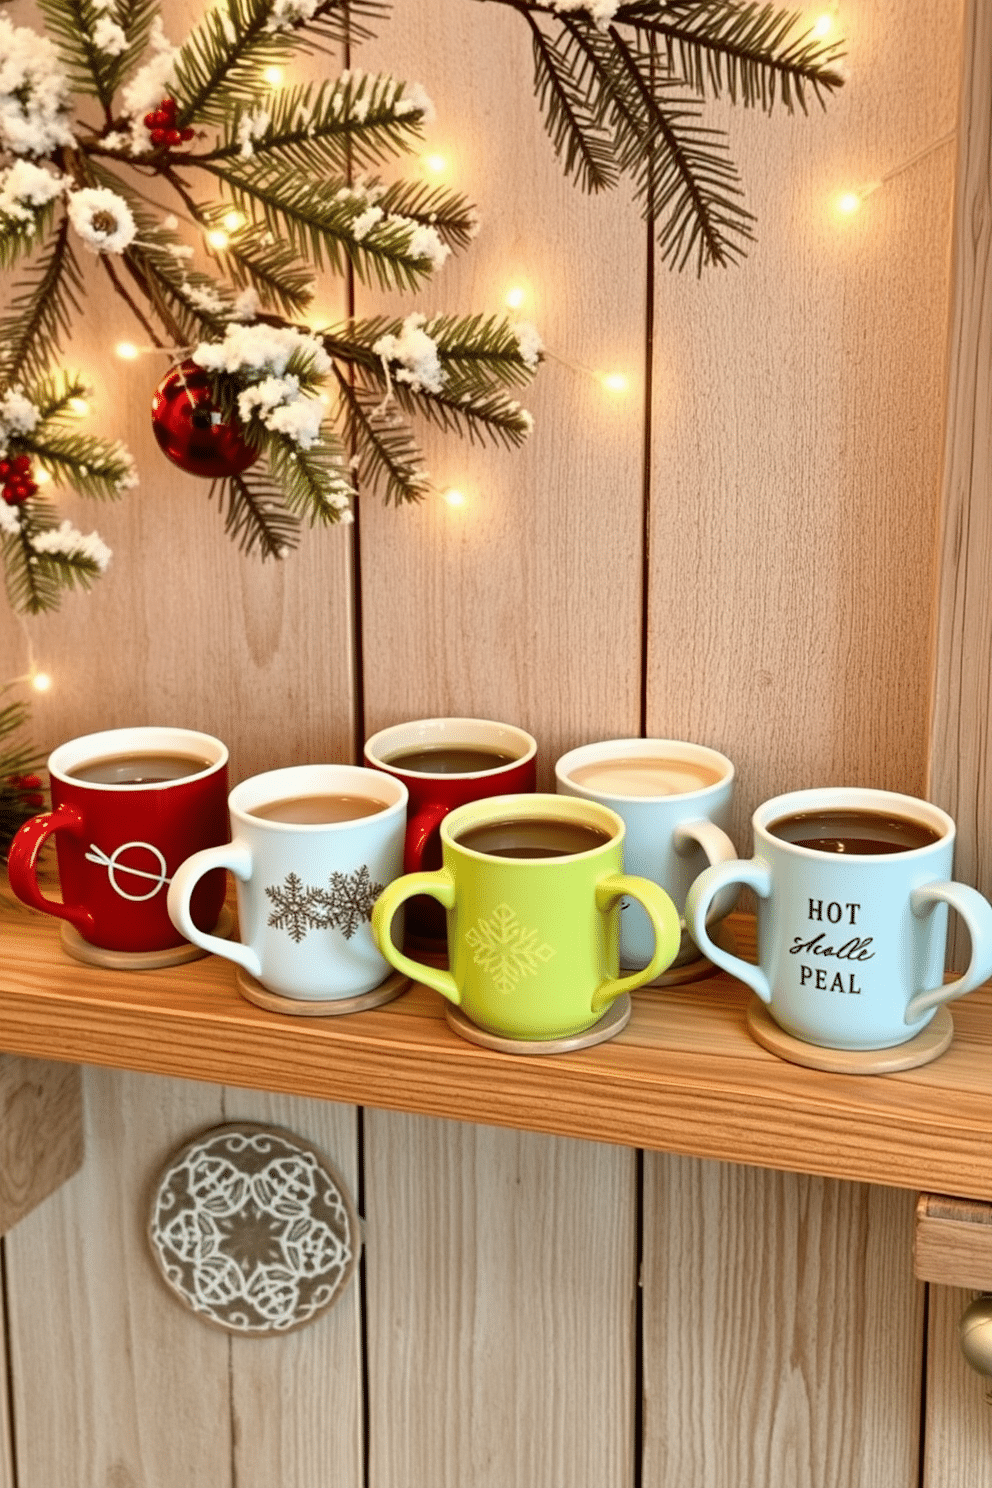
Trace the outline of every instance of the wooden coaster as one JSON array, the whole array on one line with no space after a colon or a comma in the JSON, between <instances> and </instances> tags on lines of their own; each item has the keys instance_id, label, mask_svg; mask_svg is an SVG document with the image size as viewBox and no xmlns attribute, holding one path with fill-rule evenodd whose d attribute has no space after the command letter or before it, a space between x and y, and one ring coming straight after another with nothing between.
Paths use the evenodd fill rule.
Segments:
<instances>
[{"instance_id":1,"label":"wooden coaster","mask_svg":"<svg viewBox=\"0 0 992 1488\"><path fill-rule=\"evenodd\" d=\"M464 1039L490 1049L516 1054L533 1055L548 1055L573 1051L596 1045L613 1037L625 1027L631 1016L631 1000L628 994L622 994L592 1027L575 1034L547 1040L537 1040L507 1037L482 1028L471 1021L460 1008L445 1000L445 1016L450 1027Z\"/></svg>"},{"instance_id":2,"label":"wooden coaster","mask_svg":"<svg viewBox=\"0 0 992 1488\"><path fill-rule=\"evenodd\" d=\"M704 979L712 975L720 969L706 957L700 954L695 960L679 966L672 966L652 981L645 984L643 990L650 988L663 988L681 985ZM737 955L737 944L732 931L722 920L711 933L711 937L716 945L730 954ZM626 974L633 968L623 968L621 974Z\"/></svg>"},{"instance_id":3,"label":"wooden coaster","mask_svg":"<svg viewBox=\"0 0 992 1488\"><path fill-rule=\"evenodd\" d=\"M376 987L364 993L345 998L318 1000L288 997L270 990L239 966L236 970L236 984L239 992L246 1000L269 1011L296 1016L336 1016L373 1009L394 1000L410 985L409 979L400 972L394 972Z\"/></svg>"},{"instance_id":4,"label":"wooden coaster","mask_svg":"<svg viewBox=\"0 0 992 1488\"><path fill-rule=\"evenodd\" d=\"M202 1133L173 1153L153 1188L147 1233L153 1258L172 1295L206 1323L246 1337L281 1335L308 1325L334 1304L355 1272L361 1246L361 1231L354 1203L339 1173L317 1149L290 1132L248 1122L235 1122Z\"/></svg>"},{"instance_id":5,"label":"wooden coaster","mask_svg":"<svg viewBox=\"0 0 992 1488\"><path fill-rule=\"evenodd\" d=\"M161 950L142 952L128 952L98 947L86 941L69 921L61 921L61 940L63 949L68 955L81 962L107 969L138 971L172 967L206 957L210 952L188 942ZM222 910L215 926L210 933L221 938L229 938L234 928L234 916L226 905Z\"/></svg>"},{"instance_id":6,"label":"wooden coaster","mask_svg":"<svg viewBox=\"0 0 992 1488\"><path fill-rule=\"evenodd\" d=\"M954 1027L950 1010L940 1006L928 1026L907 1042L892 1047L866 1051L841 1050L812 1044L788 1034L775 1022L764 1003L755 996L747 1008L747 1028L756 1042L775 1055L790 1062L823 1071L859 1074L887 1074L915 1068L933 1061L947 1049L953 1037Z\"/></svg>"}]
</instances>

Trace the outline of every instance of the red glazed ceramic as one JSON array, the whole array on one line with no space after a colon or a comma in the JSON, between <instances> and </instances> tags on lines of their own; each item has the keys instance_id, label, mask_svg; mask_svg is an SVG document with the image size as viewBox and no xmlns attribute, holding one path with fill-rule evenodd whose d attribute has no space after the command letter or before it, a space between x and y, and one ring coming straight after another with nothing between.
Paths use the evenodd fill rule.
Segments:
<instances>
[{"instance_id":1,"label":"red glazed ceramic","mask_svg":"<svg viewBox=\"0 0 992 1488\"><path fill-rule=\"evenodd\" d=\"M185 944L166 911L168 884L181 863L193 853L227 841L227 747L212 736L184 729L143 727L113 730L85 736L59 746L48 759L53 807L21 826L11 845L8 864L11 888L26 904L72 923L84 940L102 949L135 953L158 951ZM225 875L220 870L201 882L193 909L194 920L206 930L214 927L225 899ZM37 881L37 861L43 845L54 834L63 902L46 898Z\"/></svg>"}]
</instances>

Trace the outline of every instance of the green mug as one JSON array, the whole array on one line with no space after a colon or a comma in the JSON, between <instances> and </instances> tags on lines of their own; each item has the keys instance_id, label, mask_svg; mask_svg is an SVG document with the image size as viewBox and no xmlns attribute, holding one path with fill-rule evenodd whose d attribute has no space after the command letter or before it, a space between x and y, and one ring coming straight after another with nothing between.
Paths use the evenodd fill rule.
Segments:
<instances>
[{"instance_id":1,"label":"green mug","mask_svg":"<svg viewBox=\"0 0 992 1488\"><path fill-rule=\"evenodd\" d=\"M375 904L370 926L382 954L396 969L443 994L479 1027L507 1038L546 1040L576 1034L595 1024L616 998L654 979L673 962L681 942L680 916L668 894L652 881L623 873L624 822L619 815L597 802L557 795L525 794L483 799L454 809L441 824L442 869L405 875L390 883ZM449 971L424 964L404 955L392 940L391 927L398 908L415 893L433 895L446 909ZM637 900L645 909L655 932L655 952L645 968L619 978L620 905L624 895Z\"/></svg>"}]
</instances>

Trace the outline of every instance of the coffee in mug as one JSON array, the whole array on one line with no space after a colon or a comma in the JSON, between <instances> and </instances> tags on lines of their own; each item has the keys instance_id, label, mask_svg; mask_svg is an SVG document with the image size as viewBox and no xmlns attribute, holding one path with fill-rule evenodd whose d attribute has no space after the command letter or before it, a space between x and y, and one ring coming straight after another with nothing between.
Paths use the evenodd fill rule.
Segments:
<instances>
[{"instance_id":1,"label":"coffee in mug","mask_svg":"<svg viewBox=\"0 0 992 1488\"><path fill-rule=\"evenodd\" d=\"M927 801L881 790L826 788L783 795L761 805L752 817L756 855L750 860L722 863L705 870L691 887L686 904L686 921L708 957L757 992L779 1026L796 1039L827 1048L856 1051L881 1050L907 1042L925 1029L938 1007L978 987L992 972L992 906L973 888L951 880L955 826L949 815ZM705 922L713 896L735 885L748 885L758 895L758 966L747 963L712 942ZM971 936L971 960L963 976L943 982L948 905L959 913Z\"/></svg>"},{"instance_id":2,"label":"coffee in mug","mask_svg":"<svg viewBox=\"0 0 992 1488\"><path fill-rule=\"evenodd\" d=\"M475 774L503 768L515 762L518 756L511 752L490 747L440 743L435 745L414 747L383 756L383 762L399 772L433 775L454 775Z\"/></svg>"},{"instance_id":3,"label":"coffee in mug","mask_svg":"<svg viewBox=\"0 0 992 1488\"><path fill-rule=\"evenodd\" d=\"M199 774L210 768L212 761L207 756L160 752L156 753L129 753L109 755L83 761L65 772L69 778L87 783L111 785L122 787L158 784Z\"/></svg>"},{"instance_id":4,"label":"coffee in mug","mask_svg":"<svg viewBox=\"0 0 992 1488\"><path fill-rule=\"evenodd\" d=\"M730 759L711 748L683 741L638 738L611 740L578 747L561 757L556 764L556 789L560 793L597 801L622 816L626 829L624 859L627 870L661 885L682 913L691 881L710 863L736 859L736 849L728 833L735 771ZM624 904L621 915L621 966L644 967L654 944L650 926L639 904ZM673 967L686 978L709 968L683 922L682 941ZM731 910L737 895L728 892L712 906L711 927Z\"/></svg>"},{"instance_id":5,"label":"coffee in mug","mask_svg":"<svg viewBox=\"0 0 992 1488\"><path fill-rule=\"evenodd\" d=\"M265 820L297 825L302 824L320 825L355 820L374 815L387 809L390 802L373 796L340 794L313 794L265 802L251 808L249 815Z\"/></svg>"},{"instance_id":6,"label":"coffee in mug","mask_svg":"<svg viewBox=\"0 0 992 1488\"><path fill-rule=\"evenodd\" d=\"M453 810L441 824L443 868L404 876L383 890L372 913L373 933L383 954L395 968L440 992L480 1028L509 1039L550 1041L583 1031L597 1022L619 996L643 984L669 964L679 944L679 921L673 903L657 885L623 872L624 825L619 816L596 803L543 794L527 794L472 801ZM394 916L412 895L431 894L447 911L448 971L428 965L402 953L393 935ZM624 897L641 902L657 939L645 968L630 976L619 977L619 904Z\"/></svg>"}]
</instances>

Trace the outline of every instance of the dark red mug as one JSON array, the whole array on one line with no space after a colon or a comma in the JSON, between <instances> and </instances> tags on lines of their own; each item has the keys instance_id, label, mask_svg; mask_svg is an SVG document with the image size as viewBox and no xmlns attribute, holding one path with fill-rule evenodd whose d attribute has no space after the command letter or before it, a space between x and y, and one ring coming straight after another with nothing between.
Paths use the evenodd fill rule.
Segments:
<instances>
[{"instance_id":1,"label":"dark red mug","mask_svg":"<svg viewBox=\"0 0 992 1488\"><path fill-rule=\"evenodd\" d=\"M398 777L407 787L409 799L404 855L404 874L441 867L440 823L451 810L465 803L494 796L533 792L536 788L536 740L517 726L481 719L455 717L412 721L381 730L365 741L365 764ZM413 942L444 943L446 939L445 916L436 900L419 895L406 905L406 935Z\"/></svg>"},{"instance_id":2,"label":"dark red mug","mask_svg":"<svg viewBox=\"0 0 992 1488\"><path fill-rule=\"evenodd\" d=\"M186 943L168 917L167 886L181 863L196 851L228 841L228 752L226 746L210 735L178 728L137 727L112 730L81 737L59 746L48 759L52 808L23 824L12 841L7 864L12 891L28 905L69 922L84 940L102 949L135 953L166 950ZM206 931L215 927L227 888L223 871L202 879L192 906L194 921ZM62 902L46 898L37 882L37 861L44 843L54 834Z\"/></svg>"}]
</instances>

